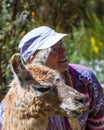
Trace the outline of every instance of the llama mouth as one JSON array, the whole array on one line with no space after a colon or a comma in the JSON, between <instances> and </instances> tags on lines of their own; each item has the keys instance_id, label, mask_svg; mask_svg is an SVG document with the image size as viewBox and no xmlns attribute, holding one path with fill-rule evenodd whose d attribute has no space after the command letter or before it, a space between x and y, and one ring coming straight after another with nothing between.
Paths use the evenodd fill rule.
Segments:
<instances>
[{"instance_id":1,"label":"llama mouth","mask_svg":"<svg viewBox=\"0 0 104 130\"><path fill-rule=\"evenodd\" d=\"M84 105L78 106L80 107L77 106L74 108L75 107L71 108L71 106L68 107L64 105L61 106L62 113L63 113L68 117L77 118L81 115L83 111L85 111Z\"/></svg>"},{"instance_id":2,"label":"llama mouth","mask_svg":"<svg viewBox=\"0 0 104 130\"><path fill-rule=\"evenodd\" d=\"M66 116L71 117L72 115L72 118L77 118L82 114L83 110L84 109L78 109L80 110L72 111L68 111L66 112Z\"/></svg>"},{"instance_id":3,"label":"llama mouth","mask_svg":"<svg viewBox=\"0 0 104 130\"><path fill-rule=\"evenodd\" d=\"M82 114L83 110L84 109L79 109L81 110L73 111L73 114L74 118L78 117Z\"/></svg>"}]
</instances>

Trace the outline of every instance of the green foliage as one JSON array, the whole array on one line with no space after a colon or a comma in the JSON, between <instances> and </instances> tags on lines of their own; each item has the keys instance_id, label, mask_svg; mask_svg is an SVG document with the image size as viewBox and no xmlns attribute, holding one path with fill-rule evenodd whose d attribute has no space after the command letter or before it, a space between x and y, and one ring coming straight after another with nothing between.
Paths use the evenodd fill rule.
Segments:
<instances>
[{"instance_id":1,"label":"green foliage","mask_svg":"<svg viewBox=\"0 0 104 130\"><path fill-rule=\"evenodd\" d=\"M18 8L14 7L16 6L16 1L13 1L14 6L12 7L11 8L11 3L7 3L9 2L6 0L4 0L1 2L2 6L0 17L1 17L0 22L0 47L1 51L0 60L1 60L0 73L1 77L0 78L0 84L1 82L0 86L2 86L7 85L7 81L9 80L11 74L10 73L9 60L11 56L13 53L18 51L17 47L18 45L19 40L21 39L23 35L22 34L23 30L27 29L25 28L27 23L27 19L26 18L28 14L26 14L27 12L25 10L22 12L21 13L16 10ZM12 12L13 11L15 12Z\"/></svg>"},{"instance_id":2,"label":"green foliage","mask_svg":"<svg viewBox=\"0 0 104 130\"><path fill-rule=\"evenodd\" d=\"M0 8L1 6L0 15L0 65L0 87L5 87L10 81L12 76L10 67L9 60L13 53L18 52L18 45L23 36L30 30L38 26L44 25L48 25L53 28L60 32L62 32L69 33L70 37L70 38L66 37L64 41L67 49L68 57L69 62L74 63L80 63L85 65L90 66L94 69L98 76L104 84L104 78L103 80L102 76L104 73L104 69L102 64L99 64L100 68L101 68L99 72L96 68L95 62L97 65L101 60L103 64L104 57L103 59L104 45L104 38L103 36L104 32L103 17L104 15L100 13L93 13L96 12L94 7L93 9L92 6L91 2L93 1L95 4L100 2L104 3L103 2L102 0L97 1L91 0L82 1L84 0L53 0L55 1L49 0L40 0L36 1L32 0L28 1L18 0L20 1L14 0L2 0L1 3ZM96 6L96 10L98 10L98 6ZM99 75L98 73L100 73L100 77Z\"/></svg>"},{"instance_id":3,"label":"green foliage","mask_svg":"<svg viewBox=\"0 0 104 130\"><path fill-rule=\"evenodd\" d=\"M91 68L93 68L92 69L98 78L100 82L104 84L104 55L103 57L104 49L104 38L103 36L104 32L104 28L103 19L99 19L95 14L93 17L92 26L86 28L82 21L82 26L77 30L76 28L73 33L73 38L70 37L70 40L66 37L64 42L67 50L68 60L70 63L74 63L81 64L85 65Z\"/></svg>"},{"instance_id":4,"label":"green foliage","mask_svg":"<svg viewBox=\"0 0 104 130\"><path fill-rule=\"evenodd\" d=\"M68 46L67 47L68 51L68 55L72 54L72 58L75 54L75 57L79 57L79 60L81 60L81 58L84 58L89 61L92 60L99 59L97 60L103 59L104 45L104 37L102 36L104 33L104 29L103 20L101 20L96 17L93 19L92 26L93 27L88 27L86 28L83 23L82 21L82 25L78 30L76 29L74 30L73 35L73 39L70 38L70 42ZM71 58L70 56L69 59Z\"/></svg>"}]
</instances>

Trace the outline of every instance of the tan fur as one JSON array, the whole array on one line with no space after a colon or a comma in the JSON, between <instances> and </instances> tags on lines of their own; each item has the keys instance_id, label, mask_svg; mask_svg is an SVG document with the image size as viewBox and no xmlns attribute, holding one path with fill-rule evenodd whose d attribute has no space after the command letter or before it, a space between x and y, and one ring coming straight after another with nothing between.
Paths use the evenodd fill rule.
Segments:
<instances>
[{"instance_id":1,"label":"tan fur","mask_svg":"<svg viewBox=\"0 0 104 130\"><path fill-rule=\"evenodd\" d=\"M25 91L21 89L22 90L18 90L18 84L14 81L13 80L11 87L12 87L12 91L10 88L10 90L4 101L5 103L5 109L6 109L4 121L3 130L37 130L37 125L40 130L44 130L45 129L41 128L41 125L39 124L44 123L42 124L46 123L47 121L44 116L45 116L42 112L41 114L41 109L39 108L43 108L44 101L41 98L41 102L40 99L37 97L36 99L33 94L28 91L28 89ZM44 118L45 119L45 123L44 120ZM37 119L42 119L40 120Z\"/></svg>"},{"instance_id":2,"label":"tan fur","mask_svg":"<svg viewBox=\"0 0 104 130\"><path fill-rule=\"evenodd\" d=\"M66 85L62 80L59 73L55 71L43 66L27 65L26 67L21 63L19 54L15 54L11 59L11 64L12 70L14 74L14 78L10 85L11 87L9 91L4 100L5 113L4 114L3 126L2 130L46 130L46 129L48 122L48 117L53 115L57 115L58 114L67 116L71 118L74 117L79 117L79 116L85 108L84 103L85 99L84 95L83 95L72 88ZM50 89L44 92L39 91L40 88L50 88Z\"/></svg>"}]
</instances>

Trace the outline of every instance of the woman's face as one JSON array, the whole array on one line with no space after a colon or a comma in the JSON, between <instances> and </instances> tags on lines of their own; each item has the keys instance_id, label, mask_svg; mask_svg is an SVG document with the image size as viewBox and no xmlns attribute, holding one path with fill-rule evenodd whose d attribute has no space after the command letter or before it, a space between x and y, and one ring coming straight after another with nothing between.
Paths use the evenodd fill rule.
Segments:
<instances>
[{"instance_id":1,"label":"woman's face","mask_svg":"<svg viewBox=\"0 0 104 130\"><path fill-rule=\"evenodd\" d=\"M62 40L60 40L60 41L55 44L55 45L51 47L52 49L52 50L49 55L47 60L46 65L47 66L51 68L60 71L58 72L62 72L68 69L68 63L66 57L66 50L62 42Z\"/></svg>"}]
</instances>

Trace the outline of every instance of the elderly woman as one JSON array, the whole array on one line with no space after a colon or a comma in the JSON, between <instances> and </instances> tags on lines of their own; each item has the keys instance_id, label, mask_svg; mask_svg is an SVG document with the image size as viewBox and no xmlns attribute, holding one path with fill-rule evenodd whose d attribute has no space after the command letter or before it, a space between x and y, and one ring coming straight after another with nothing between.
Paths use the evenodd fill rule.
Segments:
<instances>
[{"instance_id":1,"label":"elderly woman","mask_svg":"<svg viewBox=\"0 0 104 130\"><path fill-rule=\"evenodd\" d=\"M103 92L101 86L92 71L88 68L84 66L80 65L72 64L68 64L68 62L66 58L66 51L64 46L62 42L62 38L68 35L66 34L58 33L49 27L45 26L41 26L41 27L36 28L31 31L24 36L19 45L19 48L23 61L29 64L34 60L35 62L40 63L45 65L52 69L58 70L62 75L62 77L65 83L70 86L74 88L85 95L88 99L87 103L88 109L80 116L78 120L79 124L81 130L104 130L104 105ZM67 117L61 116L56 116L52 117L49 117L49 122L47 128L47 130L76 130L78 126L73 127L71 123L69 121ZM2 102L0 107L0 116L2 117L3 115L2 113L4 112L5 108L3 108L3 102ZM44 56L43 50L48 50L46 49L51 48L51 51L46 56L46 52ZM43 58L46 57L47 60L43 63L42 57ZM2 118L0 118L1 125L2 127Z\"/></svg>"}]
</instances>

